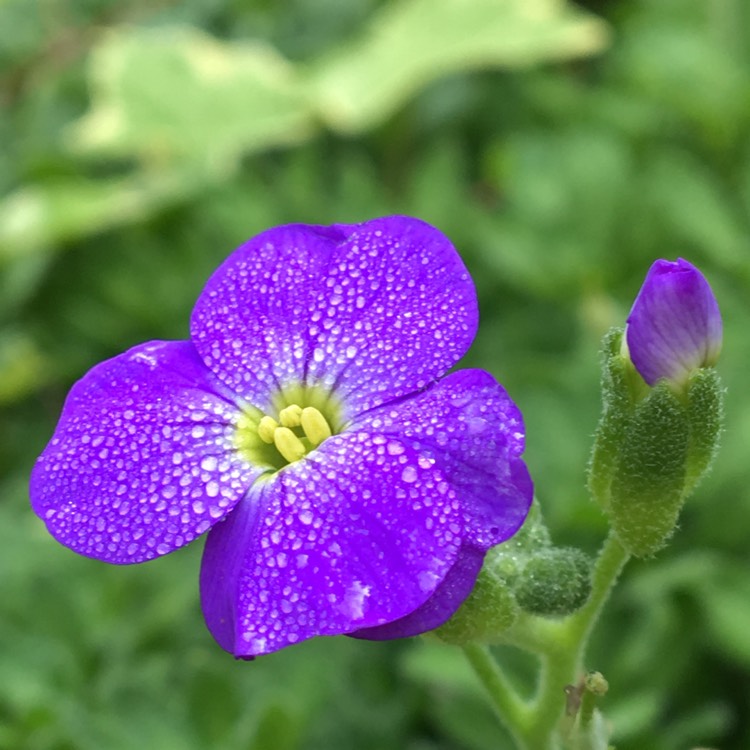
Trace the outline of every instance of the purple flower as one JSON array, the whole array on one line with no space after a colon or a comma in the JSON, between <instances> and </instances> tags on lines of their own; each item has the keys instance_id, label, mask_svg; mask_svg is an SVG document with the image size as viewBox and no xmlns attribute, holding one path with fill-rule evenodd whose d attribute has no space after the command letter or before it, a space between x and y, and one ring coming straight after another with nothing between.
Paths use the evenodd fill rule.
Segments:
<instances>
[{"instance_id":1,"label":"purple flower","mask_svg":"<svg viewBox=\"0 0 750 750\"><path fill-rule=\"evenodd\" d=\"M651 267L627 319L626 340L632 362L645 381L652 386L662 377L682 387L695 369L714 365L718 359L722 344L722 321L717 302L706 279L697 268L679 257L676 262L657 260Z\"/></svg>"},{"instance_id":2,"label":"purple flower","mask_svg":"<svg viewBox=\"0 0 750 750\"><path fill-rule=\"evenodd\" d=\"M421 633L444 622L470 592L487 549L510 537L525 520L533 488L522 458L524 435L521 413L493 377L482 370L462 370L437 380L467 351L479 320L473 283L451 243L438 231L415 218L389 217L355 225L314 226L290 225L268 230L239 247L211 277L193 309L190 341L147 342L95 367L72 388L53 438L37 462L31 478L32 506L58 540L83 555L118 564L141 562L171 552L209 530L200 577L203 610L210 631L222 647L240 657L264 654L316 635L348 634L377 640Z\"/></svg>"}]
</instances>

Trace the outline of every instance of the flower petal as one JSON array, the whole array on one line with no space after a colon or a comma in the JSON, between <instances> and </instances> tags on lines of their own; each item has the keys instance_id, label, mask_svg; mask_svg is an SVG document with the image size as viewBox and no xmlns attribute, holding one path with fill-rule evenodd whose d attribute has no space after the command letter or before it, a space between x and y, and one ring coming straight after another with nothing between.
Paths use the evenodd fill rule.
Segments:
<instances>
[{"instance_id":1,"label":"flower petal","mask_svg":"<svg viewBox=\"0 0 750 750\"><path fill-rule=\"evenodd\" d=\"M259 481L231 515L213 529L207 540L201 574L202 607L210 630L221 646L240 657L267 653L312 636L341 634L398 620L424 604L449 573L459 553L463 528L459 502L438 468L403 443L361 433L346 433L329 438L320 448L267 481Z\"/></svg>"},{"instance_id":2,"label":"flower petal","mask_svg":"<svg viewBox=\"0 0 750 750\"><path fill-rule=\"evenodd\" d=\"M485 553L469 545L463 545L456 561L433 595L425 603L412 613L392 622L379 626L357 630L349 635L358 638L372 640L384 640L411 637L434 629L445 623L456 611L471 592L481 569Z\"/></svg>"},{"instance_id":3,"label":"flower petal","mask_svg":"<svg viewBox=\"0 0 750 750\"><path fill-rule=\"evenodd\" d=\"M658 260L652 265L636 298L627 321L626 338L630 356L635 367L646 382L652 386L662 377L678 384L684 384L695 369L716 364L722 347L722 320L717 301L706 279L697 268L679 257L675 262Z\"/></svg>"},{"instance_id":4,"label":"flower petal","mask_svg":"<svg viewBox=\"0 0 750 750\"><path fill-rule=\"evenodd\" d=\"M192 336L200 355L221 380L257 407L266 410L270 396L282 386L305 384L335 390L348 411L347 417L422 388L449 369L464 354L475 335L478 320L475 291L465 266L447 238L427 223L397 215L354 225L314 226L290 225L269 230L248 241L230 256L208 282L192 313Z\"/></svg>"},{"instance_id":5,"label":"flower petal","mask_svg":"<svg viewBox=\"0 0 750 750\"><path fill-rule=\"evenodd\" d=\"M434 460L460 499L467 524L467 541L483 551L509 538L520 528L529 510L533 496L533 484L521 455L525 444L523 419L519 409L492 375L482 370L462 370L451 374L426 391L396 404L390 404L366 414L355 422L353 428L380 434L397 436L414 450Z\"/></svg>"},{"instance_id":6,"label":"flower petal","mask_svg":"<svg viewBox=\"0 0 750 750\"><path fill-rule=\"evenodd\" d=\"M222 395L224 389L208 371L189 342L150 342L136 347L91 369L70 391L54 436L34 466L30 489L33 508L60 542L84 555L115 563L135 563L171 552L193 540L230 511L261 471L238 459L232 443L237 406Z\"/></svg>"}]
</instances>

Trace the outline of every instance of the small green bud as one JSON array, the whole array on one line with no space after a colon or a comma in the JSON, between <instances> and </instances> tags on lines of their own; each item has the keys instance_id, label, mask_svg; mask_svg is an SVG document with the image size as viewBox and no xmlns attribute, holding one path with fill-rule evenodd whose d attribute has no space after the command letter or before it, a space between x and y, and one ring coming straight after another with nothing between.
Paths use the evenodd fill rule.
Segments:
<instances>
[{"instance_id":1,"label":"small green bud","mask_svg":"<svg viewBox=\"0 0 750 750\"><path fill-rule=\"evenodd\" d=\"M576 684L567 686L566 693L568 697L566 716L564 721L566 741L564 746L572 750L603 750L610 748L609 741L611 731L597 707L598 704L608 691L608 682L600 672L590 672Z\"/></svg>"},{"instance_id":2,"label":"small green bud","mask_svg":"<svg viewBox=\"0 0 750 750\"><path fill-rule=\"evenodd\" d=\"M517 600L520 607L531 614L554 617L567 615L573 613L586 603L591 591L591 562L587 555L580 550L573 548L549 548L528 559L516 583L515 590Z\"/></svg>"},{"instance_id":3,"label":"small green bud","mask_svg":"<svg viewBox=\"0 0 750 750\"><path fill-rule=\"evenodd\" d=\"M609 683L599 671L589 671L584 678L584 687L586 691L596 696L605 696L609 689Z\"/></svg>"}]
</instances>

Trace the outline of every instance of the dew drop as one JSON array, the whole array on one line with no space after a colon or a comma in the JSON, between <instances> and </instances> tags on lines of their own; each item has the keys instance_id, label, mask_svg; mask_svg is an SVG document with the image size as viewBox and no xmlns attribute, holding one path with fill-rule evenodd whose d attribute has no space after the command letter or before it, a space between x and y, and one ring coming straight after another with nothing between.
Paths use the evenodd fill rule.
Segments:
<instances>
[{"instance_id":1,"label":"dew drop","mask_svg":"<svg viewBox=\"0 0 750 750\"><path fill-rule=\"evenodd\" d=\"M403 445L395 441L391 441L387 444L386 448L389 454L394 456L403 454L405 450Z\"/></svg>"},{"instance_id":2,"label":"dew drop","mask_svg":"<svg viewBox=\"0 0 750 750\"><path fill-rule=\"evenodd\" d=\"M404 468L401 477L404 482L408 483L412 483L416 481L417 477L417 473L414 467L409 465Z\"/></svg>"}]
</instances>

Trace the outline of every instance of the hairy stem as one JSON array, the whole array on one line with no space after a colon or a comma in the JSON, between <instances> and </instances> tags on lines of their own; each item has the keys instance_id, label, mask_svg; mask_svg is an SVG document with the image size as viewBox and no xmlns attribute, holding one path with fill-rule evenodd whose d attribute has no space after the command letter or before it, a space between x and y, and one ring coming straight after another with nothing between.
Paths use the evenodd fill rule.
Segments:
<instances>
[{"instance_id":1,"label":"hairy stem","mask_svg":"<svg viewBox=\"0 0 750 750\"><path fill-rule=\"evenodd\" d=\"M529 722L529 710L525 702L520 698L493 656L487 646L471 643L463 646L463 650L468 660L487 692L493 707L501 721L510 732L519 748L526 750L526 746L523 740L523 730Z\"/></svg>"},{"instance_id":2,"label":"hairy stem","mask_svg":"<svg viewBox=\"0 0 750 750\"><path fill-rule=\"evenodd\" d=\"M585 653L592 630L629 556L614 534L610 534L599 553L593 573L591 596L586 604L577 612L561 621L549 621L527 616L508 632L508 642L538 654L541 662L537 693L530 702L522 701L487 648L474 644L463 647L468 659L487 691L494 708L514 738L519 750L558 750L560 742L557 730L565 705L565 686L577 682L583 669Z\"/></svg>"}]
</instances>

